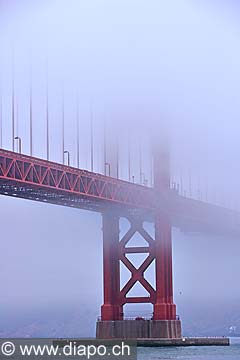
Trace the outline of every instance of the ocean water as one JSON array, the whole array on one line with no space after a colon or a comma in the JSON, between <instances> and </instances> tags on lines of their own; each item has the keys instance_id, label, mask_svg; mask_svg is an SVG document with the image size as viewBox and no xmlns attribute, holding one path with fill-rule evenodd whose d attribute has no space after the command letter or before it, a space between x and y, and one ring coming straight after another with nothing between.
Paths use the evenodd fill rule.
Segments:
<instances>
[{"instance_id":1,"label":"ocean water","mask_svg":"<svg viewBox=\"0 0 240 360\"><path fill-rule=\"evenodd\" d=\"M138 348L137 357L138 360L155 360L159 359L170 360L176 359L185 360L191 360L189 359L198 360L235 360L240 359L240 338L231 338L231 342L230 346L209 346L177 347L160 347L146 348L140 347Z\"/></svg>"}]
</instances>

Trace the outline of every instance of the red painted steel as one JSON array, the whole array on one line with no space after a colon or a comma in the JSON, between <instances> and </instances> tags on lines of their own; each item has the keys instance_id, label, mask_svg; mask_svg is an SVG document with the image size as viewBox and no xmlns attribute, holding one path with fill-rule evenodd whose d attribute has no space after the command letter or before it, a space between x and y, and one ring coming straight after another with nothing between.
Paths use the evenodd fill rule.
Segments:
<instances>
[{"instance_id":1,"label":"red painted steel","mask_svg":"<svg viewBox=\"0 0 240 360\"><path fill-rule=\"evenodd\" d=\"M155 258L155 241L143 227L143 222L138 218L128 218L131 224L130 228L120 241L118 247L119 245L119 258L126 267L131 273L131 277L120 292L119 296L119 300L122 306L123 304L135 302L137 303L148 302L155 303L155 291L151 284L145 279L144 274ZM126 296L136 283L139 282L145 290L149 293L149 297L135 297L133 298ZM145 254L147 251L148 255L139 268L136 268L133 264L127 257L127 253L141 253ZM142 237L149 245L146 247L128 247L127 245L131 239L138 232Z\"/></svg>"},{"instance_id":2,"label":"red painted steel","mask_svg":"<svg viewBox=\"0 0 240 360\"><path fill-rule=\"evenodd\" d=\"M17 184L28 189L43 191L48 191L55 193L72 195L76 198L82 198L82 206L92 204L96 201L100 207L113 203L121 205L126 205L133 208L153 208L153 198L152 189L95 173L62 165L44 160L0 149L0 183L5 185L12 184ZM23 197L28 195L25 193Z\"/></svg>"},{"instance_id":3,"label":"red painted steel","mask_svg":"<svg viewBox=\"0 0 240 360\"><path fill-rule=\"evenodd\" d=\"M119 260L118 248L119 238L119 219L115 214L111 212L103 213L103 263L104 285L104 303L101 308L101 312L102 320L117 320L122 319L123 315L122 305L119 302L120 275Z\"/></svg>"},{"instance_id":4,"label":"red painted steel","mask_svg":"<svg viewBox=\"0 0 240 360\"><path fill-rule=\"evenodd\" d=\"M166 319L171 320L176 320L176 307L173 301L173 294L172 271L172 237L171 224L168 217L162 213L156 215L155 220L155 230L156 252L156 297L154 305L154 320L162 320Z\"/></svg>"},{"instance_id":5,"label":"red painted steel","mask_svg":"<svg viewBox=\"0 0 240 360\"><path fill-rule=\"evenodd\" d=\"M154 221L155 227L155 238L153 239L143 226L143 220L140 216L128 217L130 224L130 228L123 237L119 240L119 220L117 214L109 213L103 213L103 239L104 243L103 247L104 259L104 303L101 309L102 321L123 320L123 306L128 303L149 303L153 304L153 320L176 320L176 307L173 301L172 268L172 238L171 229L172 225L169 216L164 212L156 208ZM155 155L154 170L154 190L156 197L162 193L169 193L170 184L169 157L161 150ZM120 260L132 275L122 289L120 289L120 275L119 266ZM145 273L155 259L156 282L154 287L146 280ZM143 247L130 247L128 246L131 239L136 233L140 234L148 245ZM126 256L130 253L132 254L137 253L147 254L146 258L138 268ZM138 281L149 295L147 296L129 296L130 291L134 286Z\"/></svg>"},{"instance_id":6,"label":"red painted steel","mask_svg":"<svg viewBox=\"0 0 240 360\"><path fill-rule=\"evenodd\" d=\"M103 232L104 272L104 303L101 309L101 319L104 321L119 320L123 320L123 306L128 303L150 303L154 305L153 320L176 320L176 307L173 302L172 275L171 226L167 218L162 214L157 217L155 225L155 239L153 239L143 226L143 221L138 218L128 218L131 224L130 228L123 237L119 240L119 220L117 214L111 213L103 213ZM154 287L147 281L144 274L155 259L156 271L156 283ZM119 268L120 260L130 272L131 276L125 285L120 290L120 272ZM129 241L138 232L148 244L148 246L140 247L128 247ZM130 254L138 253L147 254L146 258L138 268L126 257ZM138 281L149 295L147 296L128 296L130 291L134 286Z\"/></svg>"}]
</instances>

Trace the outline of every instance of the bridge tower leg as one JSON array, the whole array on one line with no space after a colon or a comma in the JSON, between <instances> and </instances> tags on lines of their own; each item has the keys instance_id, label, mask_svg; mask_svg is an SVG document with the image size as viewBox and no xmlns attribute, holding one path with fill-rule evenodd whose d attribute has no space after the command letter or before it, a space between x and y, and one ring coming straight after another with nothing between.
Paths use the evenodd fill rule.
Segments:
<instances>
[{"instance_id":1,"label":"bridge tower leg","mask_svg":"<svg viewBox=\"0 0 240 360\"><path fill-rule=\"evenodd\" d=\"M176 306L173 302L172 261L172 228L171 221L167 214L158 210L157 211L155 217L155 228L156 250L156 301L154 305L154 319L157 320L166 319L171 320L176 319ZM155 195L157 199L166 196L170 193L170 160L168 146L166 142L160 145L155 141L154 145L153 160L154 184Z\"/></svg>"},{"instance_id":2,"label":"bridge tower leg","mask_svg":"<svg viewBox=\"0 0 240 360\"><path fill-rule=\"evenodd\" d=\"M173 294L172 271L172 242L171 225L169 220L166 215L162 214L158 214L155 218L155 231L156 253L156 299L154 305L154 320L176 320L176 306L173 302Z\"/></svg>"},{"instance_id":3,"label":"bridge tower leg","mask_svg":"<svg viewBox=\"0 0 240 360\"><path fill-rule=\"evenodd\" d=\"M120 279L120 269L118 249L119 239L119 217L110 212L108 212L103 214L102 219L103 241L103 267L104 289L104 303L101 308L101 317L103 321L121 320L123 317L123 308L119 301Z\"/></svg>"}]
</instances>

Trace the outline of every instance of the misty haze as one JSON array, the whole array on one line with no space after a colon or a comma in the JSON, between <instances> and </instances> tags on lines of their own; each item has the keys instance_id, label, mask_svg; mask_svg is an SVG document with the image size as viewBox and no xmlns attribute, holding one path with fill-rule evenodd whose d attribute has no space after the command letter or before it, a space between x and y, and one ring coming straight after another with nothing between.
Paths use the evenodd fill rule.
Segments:
<instances>
[{"instance_id":1,"label":"misty haze","mask_svg":"<svg viewBox=\"0 0 240 360\"><path fill-rule=\"evenodd\" d=\"M18 152L20 144L22 154L30 155L31 145L29 132L30 97L32 101L32 156L46 160L48 140L49 160L92 172L115 177L150 189L154 182L152 156L153 138L162 147L167 147L170 154L171 188L182 196L228 209L236 218L240 209L239 183L240 171L238 156L240 152L240 118L239 95L240 91L239 4L235 1L178 1L112 1L108 0L68 1L15 1L0 0L0 85L1 149ZM62 206L2 195L0 199L1 235L0 260L0 279L2 292L0 300L0 337L94 337L96 320L100 315L100 309L103 302L103 271L102 218L100 213L66 206ZM175 226L172 230L173 244L173 276L174 302L182 322L182 331L185 336L228 336L230 327L235 326L240 335L239 239L237 235L202 231L186 231ZM127 317L152 316L152 304L128 304L123 307ZM15 140L12 139L12 108L13 86L14 90ZM125 233L129 226L126 220L120 220L121 235ZM149 282L154 283L154 268L148 272ZM46 137L46 111L49 119L49 138ZM125 281L129 275L121 268L121 281ZM147 222L146 228L152 235L154 226ZM141 288L133 290L133 296L140 296ZM113 156L117 156L118 166L112 166ZM64 154L62 151L64 123Z\"/></svg>"}]
</instances>

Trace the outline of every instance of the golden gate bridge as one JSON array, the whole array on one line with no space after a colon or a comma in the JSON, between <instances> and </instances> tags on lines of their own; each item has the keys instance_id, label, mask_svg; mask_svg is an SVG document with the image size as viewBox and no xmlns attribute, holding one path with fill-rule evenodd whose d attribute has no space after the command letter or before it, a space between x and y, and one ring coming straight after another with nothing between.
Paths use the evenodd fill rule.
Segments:
<instances>
[{"instance_id":1,"label":"golden gate bridge","mask_svg":"<svg viewBox=\"0 0 240 360\"><path fill-rule=\"evenodd\" d=\"M71 166L71 153L65 146L65 125L64 100L62 104L62 163L50 161L49 103L47 99L46 106L46 159L33 156L33 114L32 91L30 91L29 114L29 154L23 154L22 137L15 131L18 118L13 82L11 117L11 136L12 150L0 148L0 193L3 195L94 211L102 214L103 224L103 254L104 298L101 310L101 317L97 322L97 338L181 338L181 322L176 313L176 306L173 299L172 266L172 237L171 230L173 226L185 232L197 232L219 234L238 237L240 233L240 212L190 197L179 191L179 186L171 181L169 150L155 137L153 146L151 167L152 181L147 182L142 169L141 150L139 160L140 181L138 185L131 173L132 159L128 150L128 180L119 179L119 169L118 146L112 144L110 158L108 158L106 134L104 130L103 153L103 173L95 172L93 153L94 142L92 119L90 123L90 165L90 170L80 169L79 154L79 124L77 120L77 158L76 166ZM152 318L144 322L138 319L130 320L124 318L124 305L131 303L150 303L153 307ZM120 288L120 262L132 273L130 279ZM139 282L147 292L148 296L129 296L130 290ZM136 267L128 258L128 254L143 254L147 255L140 266ZM145 277L145 272L154 261L156 280L152 285ZM130 227L123 236L119 236L119 218L125 218L130 222ZM137 232L146 242L146 246L129 246L130 241ZM154 224L154 237L144 226L145 221ZM1 97L1 108L0 129L2 146L2 126L3 122Z\"/></svg>"}]
</instances>

